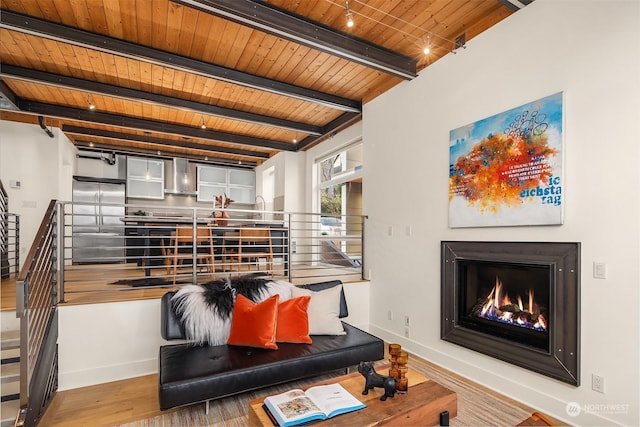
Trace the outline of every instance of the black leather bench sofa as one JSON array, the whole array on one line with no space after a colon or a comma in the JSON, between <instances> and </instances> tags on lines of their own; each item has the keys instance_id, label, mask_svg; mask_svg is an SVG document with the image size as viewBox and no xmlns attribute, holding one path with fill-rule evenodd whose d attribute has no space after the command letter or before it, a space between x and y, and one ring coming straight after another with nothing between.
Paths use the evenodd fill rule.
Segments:
<instances>
[{"instance_id":1,"label":"black leather bench sofa","mask_svg":"<svg viewBox=\"0 0 640 427\"><path fill-rule=\"evenodd\" d=\"M346 336L314 335L312 344L279 343L276 350L223 345L215 346L196 346L186 343L161 346L159 356L159 401L161 410L225 397L251 390L313 376L332 371L352 367L363 361L379 360L384 358L384 344L382 340L343 321ZM170 299L176 292L169 292L163 296L161 303L162 335L165 340L184 339L182 329L172 309ZM346 307L343 295L341 303Z\"/></svg>"}]
</instances>

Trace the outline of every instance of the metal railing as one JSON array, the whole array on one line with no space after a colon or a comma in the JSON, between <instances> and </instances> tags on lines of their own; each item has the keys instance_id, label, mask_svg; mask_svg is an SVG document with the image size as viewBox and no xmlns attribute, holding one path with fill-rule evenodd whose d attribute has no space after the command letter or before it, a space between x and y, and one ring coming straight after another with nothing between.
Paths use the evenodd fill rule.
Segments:
<instances>
[{"instance_id":1,"label":"metal railing","mask_svg":"<svg viewBox=\"0 0 640 427\"><path fill-rule=\"evenodd\" d=\"M363 280L363 234L366 217L359 215L349 215L329 217L314 213L300 213L235 209L218 210L224 213L225 218L214 218L211 209L192 207L163 207L134 204L121 205L60 202L60 225L61 259L60 268L61 300L74 293L136 290L140 287L168 287L188 283L193 283L242 274L257 274L298 283L305 283L339 278L344 281ZM188 238L182 234L185 228Z\"/></svg>"},{"instance_id":2,"label":"metal railing","mask_svg":"<svg viewBox=\"0 0 640 427\"><path fill-rule=\"evenodd\" d=\"M56 203L52 200L46 212L24 264L16 281L16 313L20 320L20 411L15 425L35 426L57 390L58 381L57 356L58 319L57 310L57 266L58 239Z\"/></svg>"},{"instance_id":3,"label":"metal railing","mask_svg":"<svg viewBox=\"0 0 640 427\"><path fill-rule=\"evenodd\" d=\"M19 270L20 260L19 256L20 240L20 219L18 215L9 212L8 196L0 180L0 277L3 278L17 277Z\"/></svg>"}]
</instances>

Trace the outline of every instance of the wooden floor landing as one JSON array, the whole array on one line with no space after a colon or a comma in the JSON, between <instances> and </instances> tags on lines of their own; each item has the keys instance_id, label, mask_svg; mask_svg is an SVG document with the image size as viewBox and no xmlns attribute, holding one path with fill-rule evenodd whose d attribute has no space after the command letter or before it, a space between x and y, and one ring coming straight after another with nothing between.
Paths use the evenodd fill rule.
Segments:
<instances>
[{"instance_id":1,"label":"wooden floor landing","mask_svg":"<svg viewBox=\"0 0 640 427\"><path fill-rule=\"evenodd\" d=\"M60 305L73 305L128 301L160 298L168 291L177 289L177 286L133 287L126 285L112 284L117 281L124 279L141 279L145 277L144 269L132 264L104 264L100 265L92 265L66 266L65 271L65 287L64 300ZM334 269L306 267L304 271L304 276L291 280L296 284L310 283L323 281L340 279L345 283L360 281L359 276L348 270L338 268ZM11 278L0 281L0 307L2 311L16 309L16 278ZM198 273L198 281L208 281L227 277L231 272L216 272L216 274L204 273ZM151 278L168 278L165 268L151 269ZM288 280L283 271L275 266L273 276L274 280ZM184 269L182 279L189 280L189 272ZM255 273L255 270L245 270L241 273Z\"/></svg>"}]
</instances>

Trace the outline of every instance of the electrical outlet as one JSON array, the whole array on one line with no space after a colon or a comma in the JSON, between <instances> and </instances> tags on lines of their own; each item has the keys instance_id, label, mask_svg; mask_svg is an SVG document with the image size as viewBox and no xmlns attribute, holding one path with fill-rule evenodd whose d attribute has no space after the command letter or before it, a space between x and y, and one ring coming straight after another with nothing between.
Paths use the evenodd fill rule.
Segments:
<instances>
[{"instance_id":1,"label":"electrical outlet","mask_svg":"<svg viewBox=\"0 0 640 427\"><path fill-rule=\"evenodd\" d=\"M404 331L404 336L407 338L411 337L410 336L410 330L409 326L405 326Z\"/></svg>"},{"instance_id":2,"label":"electrical outlet","mask_svg":"<svg viewBox=\"0 0 640 427\"><path fill-rule=\"evenodd\" d=\"M599 279L606 279L607 277L607 264L603 262L594 262L593 265L593 277Z\"/></svg>"},{"instance_id":3,"label":"electrical outlet","mask_svg":"<svg viewBox=\"0 0 640 427\"><path fill-rule=\"evenodd\" d=\"M410 319L408 315L405 315L404 318L404 326L408 328L410 325Z\"/></svg>"},{"instance_id":4,"label":"electrical outlet","mask_svg":"<svg viewBox=\"0 0 640 427\"><path fill-rule=\"evenodd\" d=\"M393 319L393 312L390 310L388 310L388 314L387 317L389 321L392 321Z\"/></svg>"},{"instance_id":5,"label":"electrical outlet","mask_svg":"<svg viewBox=\"0 0 640 427\"><path fill-rule=\"evenodd\" d=\"M592 389L600 393L605 393L605 382L604 377L594 374L592 374Z\"/></svg>"}]
</instances>

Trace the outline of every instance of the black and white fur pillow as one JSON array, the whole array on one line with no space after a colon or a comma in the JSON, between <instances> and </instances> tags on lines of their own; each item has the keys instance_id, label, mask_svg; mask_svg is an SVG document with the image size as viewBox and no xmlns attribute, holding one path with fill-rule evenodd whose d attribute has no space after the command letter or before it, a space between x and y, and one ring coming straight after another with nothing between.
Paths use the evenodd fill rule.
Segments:
<instances>
[{"instance_id":1,"label":"black and white fur pillow","mask_svg":"<svg viewBox=\"0 0 640 427\"><path fill-rule=\"evenodd\" d=\"M294 285L285 281L272 281L258 278L241 276L237 278L214 281L196 285L184 285L172 298L171 302L177 318L182 322L187 340L196 345L220 345L226 343L230 333L231 321L236 294L241 294L254 302L258 303L275 294L280 295L280 302L291 298L291 289Z\"/></svg>"}]
</instances>

